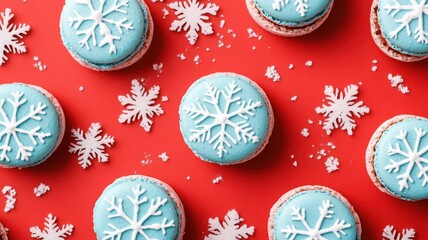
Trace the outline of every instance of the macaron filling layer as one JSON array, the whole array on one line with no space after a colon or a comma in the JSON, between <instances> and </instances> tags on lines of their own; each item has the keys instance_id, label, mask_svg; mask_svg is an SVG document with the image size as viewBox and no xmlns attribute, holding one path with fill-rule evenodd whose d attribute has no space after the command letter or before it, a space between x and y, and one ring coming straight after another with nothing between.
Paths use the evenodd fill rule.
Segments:
<instances>
[{"instance_id":1,"label":"macaron filling layer","mask_svg":"<svg viewBox=\"0 0 428 240\"><path fill-rule=\"evenodd\" d=\"M120 178L106 188L95 204L93 217L94 223L94 230L98 239L131 239L135 240L154 239L175 240L179 238L182 219L180 219L180 209L164 187L159 183L148 178L131 176L131 177Z\"/></svg>"},{"instance_id":2,"label":"macaron filling layer","mask_svg":"<svg viewBox=\"0 0 428 240\"><path fill-rule=\"evenodd\" d=\"M358 240L359 238L355 217L349 208L339 199L329 192L321 190L308 190L296 193L280 206L274 216L274 239L279 240L290 239L294 235L294 240L317 239L327 239L332 240L336 239L345 240ZM337 234L341 236L339 238Z\"/></svg>"},{"instance_id":3,"label":"macaron filling layer","mask_svg":"<svg viewBox=\"0 0 428 240\"><path fill-rule=\"evenodd\" d=\"M180 119L180 126L182 134L186 143L198 157L204 160L221 164L232 164L242 162L254 156L268 139L267 138L270 133L271 125L271 119L270 106L264 93L260 92L259 87L244 77L239 75L226 73L222 74L216 74L204 77L194 83L188 90L183 98L179 109Z\"/></svg>"},{"instance_id":4,"label":"macaron filling layer","mask_svg":"<svg viewBox=\"0 0 428 240\"><path fill-rule=\"evenodd\" d=\"M314 22L324 16L328 12L330 8L333 3L333 0L310 0L306 1L292 0L254 0L256 6L263 15L269 20L273 22L282 26L291 27L301 27L306 26Z\"/></svg>"},{"instance_id":5,"label":"macaron filling layer","mask_svg":"<svg viewBox=\"0 0 428 240\"><path fill-rule=\"evenodd\" d=\"M0 165L11 167L27 167L36 165L46 160L56 148L61 137L62 129L60 115L50 99L39 90L24 84L15 83L13 84L5 84L0 86Z\"/></svg>"},{"instance_id":6,"label":"macaron filling layer","mask_svg":"<svg viewBox=\"0 0 428 240\"><path fill-rule=\"evenodd\" d=\"M119 0L115 1L111 0L102 1L98 0L86 0L82 1L74 0L67 0L61 15L61 36L64 44L69 51L82 61L87 64L96 68L108 70L127 61L134 55L141 50L147 37L149 23L148 10L145 5L139 0Z\"/></svg>"},{"instance_id":7,"label":"macaron filling layer","mask_svg":"<svg viewBox=\"0 0 428 240\"><path fill-rule=\"evenodd\" d=\"M393 124L385 130L375 146L374 165L376 176L385 188L392 194L400 198L410 200L428 199L428 136L425 135L428 130L428 120L420 118L409 118Z\"/></svg>"},{"instance_id":8,"label":"macaron filling layer","mask_svg":"<svg viewBox=\"0 0 428 240\"><path fill-rule=\"evenodd\" d=\"M378 7L378 20L382 35L382 36L387 42L390 47L401 53L413 56L424 56L428 54L428 2L424 0L406 1L384 0L379 0Z\"/></svg>"}]
</instances>

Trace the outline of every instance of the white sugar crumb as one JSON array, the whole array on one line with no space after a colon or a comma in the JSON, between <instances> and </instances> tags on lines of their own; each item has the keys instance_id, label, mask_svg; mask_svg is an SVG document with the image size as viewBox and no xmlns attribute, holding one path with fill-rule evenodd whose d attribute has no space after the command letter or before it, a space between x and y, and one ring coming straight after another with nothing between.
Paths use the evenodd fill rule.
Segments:
<instances>
[{"instance_id":1,"label":"white sugar crumb","mask_svg":"<svg viewBox=\"0 0 428 240\"><path fill-rule=\"evenodd\" d=\"M222 180L223 182L223 180L222 176L219 176L214 179L212 181L213 184L217 184L221 182Z\"/></svg>"},{"instance_id":2,"label":"white sugar crumb","mask_svg":"<svg viewBox=\"0 0 428 240\"><path fill-rule=\"evenodd\" d=\"M212 62L215 63L216 61L216 59L212 59Z\"/></svg>"},{"instance_id":3,"label":"white sugar crumb","mask_svg":"<svg viewBox=\"0 0 428 240\"><path fill-rule=\"evenodd\" d=\"M163 102L167 102L169 100L168 96L162 96L161 101Z\"/></svg>"},{"instance_id":4,"label":"white sugar crumb","mask_svg":"<svg viewBox=\"0 0 428 240\"><path fill-rule=\"evenodd\" d=\"M310 60L309 60L304 64L309 67L313 66L313 62Z\"/></svg>"},{"instance_id":5,"label":"white sugar crumb","mask_svg":"<svg viewBox=\"0 0 428 240\"><path fill-rule=\"evenodd\" d=\"M82 86L80 86L79 89L80 92L84 91L84 87Z\"/></svg>"},{"instance_id":6,"label":"white sugar crumb","mask_svg":"<svg viewBox=\"0 0 428 240\"><path fill-rule=\"evenodd\" d=\"M34 195L35 193L36 197L39 197L45 194L49 191L51 190L49 186L43 183L40 183L40 185L34 188Z\"/></svg>"},{"instance_id":7,"label":"white sugar crumb","mask_svg":"<svg viewBox=\"0 0 428 240\"><path fill-rule=\"evenodd\" d=\"M41 62L38 56L34 56L33 59L34 63L33 66L39 70L41 72L45 70L46 70L47 66Z\"/></svg>"},{"instance_id":8,"label":"white sugar crumb","mask_svg":"<svg viewBox=\"0 0 428 240\"><path fill-rule=\"evenodd\" d=\"M301 134L302 136L307 138L307 136L308 138L310 134L308 129L307 128L303 128L301 131Z\"/></svg>"},{"instance_id":9,"label":"white sugar crumb","mask_svg":"<svg viewBox=\"0 0 428 240\"><path fill-rule=\"evenodd\" d=\"M297 100L298 96L293 96L293 98L292 96L290 100L295 102Z\"/></svg>"},{"instance_id":10,"label":"white sugar crumb","mask_svg":"<svg viewBox=\"0 0 428 240\"><path fill-rule=\"evenodd\" d=\"M308 157L311 159L314 157L313 153L312 155L311 153Z\"/></svg>"},{"instance_id":11,"label":"white sugar crumb","mask_svg":"<svg viewBox=\"0 0 428 240\"><path fill-rule=\"evenodd\" d=\"M191 178L191 176L187 176L186 179L189 181Z\"/></svg>"},{"instance_id":12,"label":"white sugar crumb","mask_svg":"<svg viewBox=\"0 0 428 240\"><path fill-rule=\"evenodd\" d=\"M278 82L280 79L281 78L276 69L274 65L270 66L268 66L266 70L265 76L268 78L273 80L273 82Z\"/></svg>"},{"instance_id":13,"label":"white sugar crumb","mask_svg":"<svg viewBox=\"0 0 428 240\"><path fill-rule=\"evenodd\" d=\"M163 162L167 162L169 158L169 157L166 152L161 153L163 154L158 155L158 156Z\"/></svg>"},{"instance_id":14,"label":"white sugar crumb","mask_svg":"<svg viewBox=\"0 0 428 240\"><path fill-rule=\"evenodd\" d=\"M259 35L251 28L247 28L248 37L251 38L258 38L256 39L261 40L262 38L263 37Z\"/></svg>"},{"instance_id":15,"label":"white sugar crumb","mask_svg":"<svg viewBox=\"0 0 428 240\"><path fill-rule=\"evenodd\" d=\"M287 67L291 70L294 69L294 65L293 64L289 64L289 67Z\"/></svg>"},{"instance_id":16,"label":"white sugar crumb","mask_svg":"<svg viewBox=\"0 0 428 240\"><path fill-rule=\"evenodd\" d=\"M294 167L297 167L298 165L297 161L294 161L293 164Z\"/></svg>"},{"instance_id":17,"label":"white sugar crumb","mask_svg":"<svg viewBox=\"0 0 428 240\"><path fill-rule=\"evenodd\" d=\"M339 167L339 160L336 158L332 156L330 156L330 158L329 156L325 162L326 169L328 173L332 173L331 172L339 170L338 165Z\"/></svg>"},{"instance_id":18,"label":"white sugar crumb","mask_svg":"<svg viewBox=\"0 0 428 240\"><path fill-rule=\"evenodd\" d=\"M322 149L318 151L317 154L317 160L320 160L321 158L326 156L327 154L325 149Z\"/></svg>"},{"instance_id":19,"label":"white sugar crumb","mask_svg":"<svg viewBox=\"0 0 428 240\"><path fill-rule=\"evenodd\" d=\"M378 68L377 66L372 66L371 70L374 72L376 72Z\"/></svg>"},{"instance_id":20,"label":"white sugar crumb","mask_svg":"<svg viewBox=\"0 0 428 240\"><path fill-rule=\"evenodd\" d=\"M210 48L206 48L207 53L208 52L212 50Z\"/></svg>"},{"instance_id":21,"label":"white sugar crumb","mask_svg":"<svg viewBox=\"0 0 428 240\"><path fill-rule=\"evenodd\" d=\"M165 8L163 8L162 11L163 15L163 19L166 19L166 15L167 17L169 15L169 11Z\"/></svg>"},{"instance_id":22,"label":"white sugar crumb","mask_svg":"<svg viewBox=\"0 0 428 240\"><path fill-rule=\"evenodd\" d=\"M388 74L388 79L390 82L392 87L397 87L398 90L403 94L408 94L410 92L407 86L404 85L404 80L402 76L401 75L397 75L393 76L392 74Z\"/></svg>"},{"instance_id":23,"label":"white sugar crumb","mask_svg":"<svg viewBox=\"0 0 428 240\"><path fill-rule=\"evenodd\" d=\"M164 0L152 0L153 3L162 2L164 2Z\"/></svg>"},{"instance_id":24,"label":"white sugar crumb","mask_svg":"<svg viewBox=\"0 0 428 240\"><path fill-rule=\"evenodd\" d=\"M158 72L159 74L163 72L163 64L162 62L158 64L156 63L152 65L154 71Z\"/></svg>"},{"instance_id":25,"label":"white sugar crumb","mask_svg":"<svg viewBox=\"0 0 428 240\"><path fill-rule=\"evenodd\" d=\"M178 58L183 61L184 60L186 59L185 55L182 53L181 53L177 55Z\"/></svg>"},{"instance_id":26,"label":"white sugar crumb","mask_svg":"<svg viewBox=\"0 0 428 240\"><path fill-rule=\"evenodd\" d=\"M144 158L145 159L141 160L141 164L144 165L148 165L152 163L153 161L151 159L151 154L149 153L144 153Z\"/></svg>"},{"instance_id":27,"label":"white sugar crumb","mask_svg":"<svg viewBox=\"0 0 428 240\"><path fill-rule=\"evenodd\" d=\"M253 46L252 49L253 51L256 50L256 46Z\"/></svg>"},{"instance_id":28,"label":"white sugar crumb","mask_svg":"<svg viewBox=\"0 0 428 240\"><path fill-rule=\"evenodd\" d=\"M310 119L308 119L308 124L312 125L314 122Z\"/></svg>"},{"instance_id":29,"label":"white sugar crumb","mask_svg":"<svg viewBox=\"0 0 428 240\"><path fill-rule=\"evenodd\" d=\"M290 158L293 159L295 158L295 155L290 155Z\"/></svg>"},{"instance_id":30,"label":"white sugar crumb","mask_svg":"<svg viewBox=\"0 0 428 240\"><path fill-rule=\"evenodd\" d=\"M220 22L220 28L224 28L226 22L223 18Z\"/></svg>"},{"instance_id":31,"label":"white sugar crumb","mask_svg":"<svg viewBox=\"0 0 428 240\"><path fill-rule=\"evenodd\" d=\"M378 62L379 61L375 59L373 60L372 61L373 64L377 64Z\"/></svg>"},{"instance_id":32,"label":"white sugar crumb","mask_svg":"<svg viewBox=\"0 0 428 240\"><path fill-rule=\"evenodd\" d=\"M327 145L328 146L332 149L334 150L335 148L336 150L336 146L331 142L328 142Z\"/></svg>"},{"instance_id":33,"label":"white sugar crumb","mask_svg":"<svg viewBox=\"0 0 428 240\"><path fill-rule=\"evenodd\" d=\"M5 196L6 200L5 206L4 208L4 212L8 212L15 208L16 198L16 194L17 194L15 189L10 186L5 186L2 190L2 194Z\"/></svg>"},{"instance_id":34,"label":"white sugar crumb","mask_svg":"<svg viewBox=\"0 0 428 240\"><path fill-rule=\"evenodd\" d=\"M194 61L196 65L199 65L200 61L201 63L200 57L201 56L197 55L194 57Z\"/></svg>"}]
</instances>

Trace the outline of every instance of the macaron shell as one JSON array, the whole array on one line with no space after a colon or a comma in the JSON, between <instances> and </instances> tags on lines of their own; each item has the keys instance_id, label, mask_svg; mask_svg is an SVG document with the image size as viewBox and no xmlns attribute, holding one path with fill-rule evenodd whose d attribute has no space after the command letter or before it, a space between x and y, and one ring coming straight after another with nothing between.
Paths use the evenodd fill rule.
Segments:
<instances>
[{"instance_id":1,"label":"macaron shell","mask_svg":"<svg viewBox=\"0 0 428 240\"><path fill-rule=\"evenodd\" d=\"M165 228L166 232L164 236L161 230L145 230L151 237L155 237L166 240L179 240L183 239L185 224L184 208L178 196L170 186L160 180L145 176L139 175L129 175L131 176L122 177L116 180L104 190L102 194L95 204L94 211L94 230L97 235L97 239L103 239L104 235L104 231L112 231L108 224L112 224L119 228L124 227L127 223L114 218L107 217L116 211L108 212L109 205L105 200L111 200L114 195L117 203L119 198L123 199L123 206L125 213L134 211L127 196L134 197L133 191L138 185L147 191L139 198L147 197L148 202L142 204L139 210L139 216L143 215L150 204L151 199L155 200L159 197L167 200L164 204L159 207L158 211L162 211L160 215L153 215L144 222L148 225L156 223L160 223L166 218L168 223L174 219L174 227ZM122 235L122 239L130 239L130 232L128 231ZM143 240L140 235L135 240ZM144 204L147 206L144 209Z\"/></svg>"}]
</instances>

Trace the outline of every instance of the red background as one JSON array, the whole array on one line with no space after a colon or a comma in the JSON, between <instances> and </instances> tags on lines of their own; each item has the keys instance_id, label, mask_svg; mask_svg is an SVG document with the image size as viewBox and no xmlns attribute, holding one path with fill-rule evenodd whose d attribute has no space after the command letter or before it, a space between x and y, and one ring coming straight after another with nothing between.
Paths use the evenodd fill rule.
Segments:
<instances>
[{"instance_id":1,"label":"red background","mask_svg":"<svg viewBox=\"0 0 428 240\"><path fill-rule=\"evenodd\" d=\"M248 14L244 1L215 0L221 8L217 17L211 17L215 32L224 35L225 48L217 48L219 36L200 36L196 46L190 46L183 33L176 33L168 30L174 16L172 12L164 19L161 11L169 1L154 3L148 1L155 23L154 41L146 56L130 68L114 72L96 72L82 67L72 59L62 44L59 33L59 18L64 1L28 0L1 0L0 5L1 12L8 6L15 14L14 23L24 22L31 25L31 33L24 39L29 52L21 55L8 54L10 59L0 70L1 83L22 82L42 86L55 95L64 107L67 123L66 135L59 149L43 164L27 169L0 169L0 187L11 185L18 191L16 208L7 214L0 210L0 219L10 230L10 239L30 239L29 227L42 225L48 213L56 215L60 224L71 223L76 227L73 236L66 239L96 239L92 229L92 211L94 203L104 188L118 177L136 173L158 178L170 184L180 196L184 204L187 218L185 239L202 239L207 232L208 218L218 216L222 218L229 209L237 209L247 224L257 227L253 239L267 239L266 227L270 208L282 194L291 189L306 184L316 184L328 186L342 193L353 205L361 218L363 229L363 239L380 239L385 225L394 224L398 229L412 227L416 230L418 239L428 239L427 217L428 213L428 201L406 202L381 193L373 184L366 173L364 156L368 141L375 129L385 120L397 114L412 114L427 116L426 99L428 86L426 61L415 63L402 63L388 58L379 51L370 36L369 17L371 1L357 1L337 0L329 18L321 28L309 35L297 38L277 37L262 30ZM179 130L178 107L182 96L193 81L207 74L222 71L236 72L252 78L265 90L271 101L275 114L275 126L269 145L258 157L244 164L233 166L220 166L199 161L186 146ZM353 136L348 136L345 131L336 130L328 137L317 123L323 118L316 114L314 109L322 104L324 85L332 85L341 89L351 83L356 84L361 82L359 98L372 109L370 114L357 120L358 125ZM148 86L161 85L161 95L168 96L169 101L161 103L166 114L155 118L151 133L146 133L137 121L133 124L119 124L117 119L123 109L116 97L130 92L131 80L145 78ZM85 171L77 164L77 156L67 152L70 141L70 129L79 127L86 131L91 122L101 122L105 133L115 136L116 144L108 151L111 160L105 164L95 163ZM324 165L325 157L321 160L311 159L307 156L323 148L331 140L338 148L327 154L340 158L340 170L329 175ZM402 74L411 92L406 96L391 86L387 78L388 73ZM282 81L275 83L264 76L266 66L276 65ZM50 186L52 190L40 198L35 197L32 189L42 182ZM33 67L33 56L38 56L48 68L42 72ZM248 26L264 37L260 40L247 37ZM152 70L152 63L164 62L164 71L160 74ZM165 163L156 156L165 151L171 159ZM215 185L211 181L220 174L225 181ZM306 127L310 130L309 138L302 137L300 131ZM373 58L378 60L378 71L371 72ZM150 154L153 162L147 165L140 164ZM201 63L197 66L193 61L194 55L200 55ZM182 52L188 58L182 62L176 57ZM236 39L226 32L231 28L237 35ZM315 64L310 68L304 65L308 59ZM219 25L221 18L227 22L222 30ZM296 66L292 71L287 68L290 62ZM289 101L293 95L299 96L296 102ZM313 125L308 125L308 119L315 121ZM298 167L292 166L296 159ZM5 204L2 196L0 205ZM78 91L81 85L85 91Z\"/></svg>"}]
</instances>

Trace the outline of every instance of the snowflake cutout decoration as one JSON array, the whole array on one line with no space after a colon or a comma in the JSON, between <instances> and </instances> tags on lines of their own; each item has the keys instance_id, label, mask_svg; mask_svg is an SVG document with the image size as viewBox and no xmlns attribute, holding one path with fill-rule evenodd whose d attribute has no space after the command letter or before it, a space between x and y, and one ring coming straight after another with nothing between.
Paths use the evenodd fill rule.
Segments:
<instances>
[{"instance_id":1,"label":"snowflake cutout decoration","mask_svg":"<svg viewBox=\"0 0 428 240\"><path fill-rule=\"evenodd\" d=\"M209 229L210 234L203 239L205 240L234 240L243 239L243 238L247 239L254 234L255 228L252 226L248 227L247 224L240 226L240 225L244 220L239 215L237 211L234 209L229 211L225 216L224 221L221 223L218 217L212 219L211 217L208 221L209 225Z\"/></svg>"},{"instance_id":2,"label":"snowflake cutout decoration","mask_svg":"<svg viewBox=\"0 0 428 240\"><path fill-rule=\"evenodd\" d=\"M382 234L383 240L413 240L415 236L416 233L414 229L410 228L411 229L404 229L401 234L399 232L397 235L397 231L393 228L395 227L389 225L384 228L383 236Z\"/></svg>"},{"instance_id":3,"label":"snowflake cutout decoration","mask_svg":"<svg viewBox=\"0 0 428 240\"><path fill-rule=\"evenodd\" d=\"M71 129L73 139L75 139L76 143L71 143L69 149L69 153L77 153L79 156L78 161L82 168L85 169L91 165L91 159L97 158L99 162L107 162L108 160L109 154L104 152L106 147L111 147L114 143L114 137L106 134L102 136L100 135L102 131L100 123L92 123L87 132L85 133L80 129Z\"/></svg>"},{"instance_id":4,"label":"snowflake cutout decoration","mask_svg":"<svg viewBox=\"0 0 428 240\"><path fill-rule=\"evenodd\" d=\"M42 115L46 114L45 110L47 106L39 102L37 106L31 105L30 110L26 115L19 119L18 118L20 107L28 102L24 96L24 92L17 92L11 93L12 97L7 99L7 102L13 107L13 112L11 116L8 116L4 109L5 99L0 99L0 125L4 128L0 133L0 140L5 139L4 143L0 148L0 161L10 161L8 154L12 149L11 144L11 140L14 140L18 148L16 159L23 161L29 161L29 158L32 156L33 146L25 146L21 141L20 136L27 136L35 147L38 143L37 140L44 145L44 139L52 135L49 133L41 132L41 127L39 126L29 130L21 127L21 125L31 120L38 121L42 121Z\"/></svg>"},{"instance_id":5,"label":"snowflake cutout decoration","mask_svg":"<svg viewBox=\"0 0 428 240\"><path fill-rule=\"evenodd\" d=\"M316 240L327 239L323 237L324 234L333 233L339 240L342 235L346 235L345 229L350 228L352 224L348 224L343 220L336 219L335 223L329 227L322 229L320 229L325 219L329 219L333 218L334 211L330 209L334 207L332 203L328 200L324 200L322 203L322 207L319 207L320 216L315 227L313 228L310 227L306 220L306 211L304 208L294 207L293 205L291 215L293 221L299 221L305 226L305 230L299 230L293 225L287 225L285 229L281 229L281 232L286 234L286 239L294 240L298 236L307 236L306 240Z\"/></svg>"},{"instance_id":6,"label":"snowflake cutout decoration","mask_svg":"<svg viewBox=\"0 0 428 240\"><path fill-rule=\"evenodd\" d=\"M30 228L31 236L32 238L46 240L64 240L67 236L71 236L73 231L74 226L71 224L62 225L61 228L57 225L56 220L57 218L51 214L47 214L49 215L45 218L46 222L44 223L45 227L43 230L38 227L32 227Z\"/></svg>"},{"instance_id":7,"label":"snowflake cutout decoration","mask_svg":"<svg viewBox=\"0 0 428 240\"><path fill-rule=\"evenodd\" d=\"M129 216L123 209L123 199L119 198L117 202L115 196L110 199L104 199L110 206L107 210L110 212L109 219L116 218L122 218L128 225L121 225L122 227L118 227L111 223L107 224L112 229L108 231L104 231L105 236L102 240L108 240L121 239L122 234L128 231L132 232L131 240L141 239L137 236L141 236L146 240L153 240L147 230L156 231L162 231L162 235L166 235L167 229L175 227L174 220L169 221L165 217L162 222L148 224L146 223L150 218L162 215L162 211L159 209L166 204L168 200L160 198L150 200L150 206L147 208L141 208L141 206L149 202L148 197L142 197L146 192L146 190L141 188L139 184L132 190L134 196L127 196L127 198L133 206L134 213L133 216ZM140 209L146 209L143 216L139 218Z\"/></svg>"},{"instance_id":8,"label":"snowflake cutout decoration","mask_svg":"<svg viewBox=\"0 0 428 240\"><path fill-rule=\"evenodd\" d=\"M304 17L306 15L306 11L307 13L309 7L308 2L310 0L294 0L294 4L296 12L300 14L300 16ZM290 0L274 0L274 2L272 4L272 8L275 10L280 11L285 5L289 4Z\"/></svg>"},{"instance_id":9,"label":"snowflake cutout decoration","mask_svg":"<svg viewBox=\"0 0 428 240\"><path fill-rule=\"evenodd\" d=\"M151 87L147 93L144 88L137 80L132 80L132 86L131 91L132 95L119 96L118 99L122 106L126 106L126 110L123 110L123 112L118 119L120 123L130 123L142 119L140 126L143 127L146 132L150 132L153 122L151 119L155 114L159 116L164 113L164 112L160 104L153 105L159 94L160 88L159 86L155 86Z\"/></svg>"},{"instance_id":10,"label":"snowflake cutout decoration","mask_svg":"<svg viewBox=\"0 0 428 240\"><path fill-rule=\"evenodd\" d=\"M198 32L201 31L205 35L209 35L213 33L212 24L211 22L205 22L209 19L208 14L212 15L216 15L220 7L213 3L208 3L206 6L200 3L196 0L188 0L183 2L174 2L167 5L174 11L175 15L177 15L178 20L174 20L171 25L170 30L179 32L183 31L187 31L186 36L190 44L194 45L199 37Z\"/></svg>"},{"instance_id":11,"label":"snowflake cutout decoration","mask_svg":"<svg viewBox=\"0 0 428 240\"><path fill-rule=\"evenodd\" d=\"M416 166L419 170L418 178L423 178L422 186L426 186L428 182L428 159L421 157L428 152L428 145L420 149L420 142L427 132L420 128L415 128L414 130L416 134L415 143L413 149L407 139L407 130L401 130L399 134L395 138L402 142L406 148L403 152L399 143L397 143L393 146L390 142L387 150L389 156L398 155L405 158L397 162L390 158L390 164L383 168L390 173L397 173L401 167L407 165L405 173L401 174L397 176L399 186L401 192L405 189L409 189L409 183L413 183L414 179L411 177L411 173Z\"/></svg>"},{"instance_id":12,"label":"snowflake cutout decoration","mask_svg":"<svg viewBox=\"0 0 428 240\"><path fill-rule=\"evenodd\" d=\"M225 90L221 90L215 87L210 82L206 86L206 90L205 94L207 97L202 100L203 104L198 100L196 104L193 103L189 106L184 107L184 111L195 121L196 128L191 130L192 134L189 139L192 142L203 142L207 141L209 144L213 144L213 149L217 150L218 157L222 158L224 153L228 153L226 147L230 148L232 144L236 144L241 141L255 143L259 142L259 138L253 130L251 126L247 121L249 117L255 116L256 109L262 107L262 103L259 101L253 102L251 99L247 101L241 101L240 96L233 96L242 90L234 81L229 83ZM211 105L215 108L215 113L210 112L204 103ZM222 111L219 101L222 96L225 100L225 104ZM230 112L230 109L233 104L238 104L239 108L235 111ZM213 128L220 127L220 131L212 136ZM234 129L234 134L228 133L226 129L228 126ZM208 124L201 123L208 119L212 119L212 122Z\"/></svg>"},{"instance_id":13,"label":"snowflake cutout decoration","mask_svg":"<svg viewBox=\"0 0 428 240\"><path fill-rule=\"evenodd\" d=\"M91 12L90 16L83 16L78 12L74 10L74 17L69 17L68 22L70 23L70 27L74 27L77 31L77 35L81 35L85 36L79 41L81 47L85 46L90 51L90 41L92 38L92 46L97 46L96 32L97 30L102 37L98 44L99 48L107 44L109 45L109 54L116 53L116 47L114 43L115 40L121 40L120 36L114 35L112 30L116 28L119 33L123 35L123 30L130 30L134 29L133 24L127 21L129 20L125 17L120 20L116 21L107 17L112 13L122 14L126 16L129 4L129 0L115 0L113 5L106 9L105 8L106 0L99 0L99 6L96 10L92 4L92 0L74 0L78 4L86 5ZM90 22L90 27L84 30L79 30L82 24L82 23Z\"/></svg>"},{"instance_id":14,"label":"snowflake cutout decoration","mask_svg":"<svg viewBox=\"0 0 428 240\"><path fill-rule=\"evenodd\" d=\"M26 52L26 47L23 42L18 42L18 39L22 39L24 34L25 36L30 29L30 26L24 23L24 24L15 25L10 23L10 21L15 15L11 13L11 9L6 8L4 14L2 11L0 14L2 19L0 19L0 66L5 63L9 59L5 54L11 52L20 54Z\"/></svg>"},{"instance_id":15,"label":"snowflake cutout decoration","mask_svg":"<svg viewBox=\"0 0 428 240\"><path fill-rule=\"evenodd\" d=\"M342 130L346 130L349 136L353 134L353 130L356 127L355 120L351 118L353 115L359 118L361 116L370 112L370 110L367 106L363 106L363 101L356 102L358 91L358 86L351 84L344 89L344 92L341 92L337 89L333 90L335 89L331 86L325 86L324 92L328 101L328 105L323 104L322 107L318 107L315 109L318 114L323 114L326 119L323 124L323 128L329 136L332 130L341 127Z\"/></svg>"},{"instance_id":16,"label":"snowflake cutout decoration","mask_svg":"<svg viewBox=\"0 0 428 240\"><path fill-rule=\"evenodd\" d=\"M396 0L394 0L394 4L384 4L383 9L394 18L399 12L406 11L406 13L400 19L396 19L395 22L400 24L397 28L389 33L389 36L396 39L401 31L405 28L409 37L412 35L410 24L415 20L418 22L418 25L413 32L415 40L420 43L428 44L428 33L426 29L425 30L426 25L424 20L428 15L428 5L427 0L409 0L410 4L405 5L401 3Z\"/></svg>"}]
</instances>

